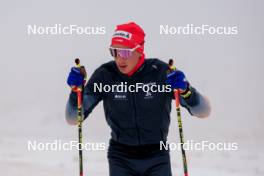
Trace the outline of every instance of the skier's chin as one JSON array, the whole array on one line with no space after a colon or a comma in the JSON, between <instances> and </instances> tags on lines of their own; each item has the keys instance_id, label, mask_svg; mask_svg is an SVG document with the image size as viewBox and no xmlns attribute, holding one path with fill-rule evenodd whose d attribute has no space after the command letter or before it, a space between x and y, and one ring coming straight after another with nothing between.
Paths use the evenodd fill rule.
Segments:
<instances>
[{"instance_id":1,"label":"skier's chin","mask_svg":"<svg viewBox=\"0 0 264 176\"><path fill-rule=\"evenodd\" d=\"M130 73L128 72L130 71L128 67L129 66L122 66L124 67L118 66L119 71L124 74Z\"/></svg>"}]
</instances>

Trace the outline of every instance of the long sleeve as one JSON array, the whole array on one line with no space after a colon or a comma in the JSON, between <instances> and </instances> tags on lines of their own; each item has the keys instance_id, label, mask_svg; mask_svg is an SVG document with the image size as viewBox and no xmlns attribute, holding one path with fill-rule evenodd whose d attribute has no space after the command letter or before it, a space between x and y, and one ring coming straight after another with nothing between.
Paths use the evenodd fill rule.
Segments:
<instances>
[{"instance_id":1,"label":"long sleeve","mask_svg":"<svg viewBox=\"0 0 264 176\"><path fill-rule=\"evenodd\" d=\"M97 69L93 74L86 85L84 89L84 91L82 99L83 99L82 104L82 113L85 120L99 102L103 99L103 96L101 92L94 92L94 87L93 89L94 83L97 83L102 82L102 77L100 71L97 71L100 69ZM77 95L75 92L71 92L68 100L66 106L66 110L65 114L66 120L68 123L68 124L75 125L77 124Z\"/></svg>"},{"instance_id":2,"label":"long sleeve","mask_svg":"<svg viewBox=\"0 0 264 176\"><path fill-rule=\"evenodd\" d=\"M71 93L66 106L66 112L65 114L67 122L72 125L76 125L77 123L77 97L76 93L72 92ZM83 103L82 108L83 106L82 113L85 120L88 116L99 102L101 101L101 97L92 95L84 95L83 98Z\"/></svg>"},{"instance_id":3,"label":"long sleeve","mask_svg":"<svg viewBox=\"0 0 264 176\"><path fill-rule=\"evenodd\" d=\"M208 117L210 114L211 110L210 103L207 97L206 97L201 94L194 88L190 86L190 89L191 93L190 97L186 98L181 97L180 100L180 104L188 110L191 115L201 118Z\"/></svg>"}]
</instances>

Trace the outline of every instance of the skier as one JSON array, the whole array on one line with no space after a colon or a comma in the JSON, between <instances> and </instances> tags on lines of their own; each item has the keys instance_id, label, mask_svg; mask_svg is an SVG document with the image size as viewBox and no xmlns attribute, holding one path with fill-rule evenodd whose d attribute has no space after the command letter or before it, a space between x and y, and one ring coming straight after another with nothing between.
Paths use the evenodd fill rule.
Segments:
<instances>
[{"instance_id":1,"label":"skier","mask_svg":"<svg viewBox=\"0 0 264 176\"><path fill-rule=\"evenodd\" d=\"M167 76L168 65L164 62L158 59L145 59L144 48L144 42L145 34L142 28L133 22L117 25L111 40L110 53L115 60L104 64L95 70L84 89L83 102L83 113L85 120L98 103L102 100L107 123L111 129L111 138L109 142L108 155L109 170L110 176L152 176L156 175L165 176L172 176L169 150L160 150L160 141L166 142L170 123L171 104L173 99L173 89L180 89L180 104L187 109L191 115L198 117L207 117L210 113L210 106L208 100L203 96L187 81L183 72L179 70L177 70ZM168 85L172 88L171 92L145 92L141 90L137 92L127 91L120 92L116 91L104 92L99 92L94 89L94 85L98 85L101 83L104 85L112 85L119 84L124 81L129 86L141 83L148 86L153 85ZM66 118L69 124L77 124L76 116L77 112L77 98L76 94L73 90L70 94L66 109ZM78 86L78 78L81 77L81 73L71 71L68 78L71 86Z\"/></svg>"}]
</instances>

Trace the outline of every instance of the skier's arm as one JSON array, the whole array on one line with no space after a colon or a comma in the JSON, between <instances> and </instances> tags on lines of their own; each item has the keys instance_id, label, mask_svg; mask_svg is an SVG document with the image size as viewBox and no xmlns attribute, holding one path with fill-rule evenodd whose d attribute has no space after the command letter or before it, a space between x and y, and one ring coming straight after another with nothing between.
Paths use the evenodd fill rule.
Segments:
<instances>
[{"instance_id":1,"label":"skier's arm","mask_svg":"<svg viewBox=\"0 0 264 176\"><path fill-rule=\"evenodd\" d=\"M182 94L180 97L180 104L188 110L191 115L201 118L208 117L210 114L211 110L210 103L207 97L206 97L199 93L196 89L189 85L187 92L186 90L186 95Z\"/></svg>"},{"instance_id":2,"label":"skier's arm","mask_svg":"<svg viewBox=\"0 0 264 176\"><path fill-rule=\"evenodd\" d=\"M167 75L167 81L166 79L167 84L169 84L173 90L175 89L179 89L181 90L180 95L180 101L181 105L187 109L191 115L193 115L200 118L207 117L209 116L211 111L210 104L207 98L200 94L195 88L190 85L188 81L187 81L183 72L179 70L177 70ZM174 100L174 95L172 91L171 95Z\"/></svg>"},{"instance_id":3,"label":"skier's arm","mask_svg":"<svg viewBox=\"0 0 264 176\"><path fill-rule=\"evenodd\" d=\"M75 92L71 92L71 93L68 100L66 107L66 119L68 123L72 125L76 125L77 123L77 96ZM96 95L86 94L84 93L83 97L83 101L82 108L83 106L82 112L85 120L88 116L99 102L102 100L101 96Z\"/></svg>"},{"instance_id":4,"label":"skier's arm","mask_svg":"<svg viewBox=\"0 0 264 176\"><path fill-rule=\"evenodd\" d=\"M94 84L97 83L102 82L102 77L103 73L97 69L93 74L86 85L84 89L83 98L82 96L83 101L82 106L82 112L84 116L84 118L85 120L99 102L103 99L103 96L101 92L94 92ZM77 95L76 93L72 91L70 94L66 107L66 119L68 123L73 125L77 124Z\"/></svg>"}]
</instances>

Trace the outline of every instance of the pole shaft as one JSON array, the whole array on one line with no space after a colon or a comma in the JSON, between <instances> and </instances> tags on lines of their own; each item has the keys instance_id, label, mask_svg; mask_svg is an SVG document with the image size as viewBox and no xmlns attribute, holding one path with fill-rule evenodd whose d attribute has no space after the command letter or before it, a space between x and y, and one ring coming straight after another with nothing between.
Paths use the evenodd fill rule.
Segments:
<instances>
[{"instance_id":1,"label":"pole shaft","mask_svg":"<svg viewBox=\"0 0 264 176\"><path fill-rule=\"evenodd\" d=\"M78 137L79 149L78 147L79 153L79 166L80 176L83 176L83 163L82 146L82 111L81 113L82 109L82 99L81 92L82 90L78 88L77 90L78 112L77 116L78 124Z\"/></svg>"},{"instance_id":2,"label":"pole shaft","mask_svg":"<svg viewBox=\"0 0 264 176\"><path fill-rule=\"evenodd\" d=\"M181 145L182 157L183 162L184 176L188 176L187 160L186 157L185 151L183 147L184 141L183 130L181 117L180 104L179 94L179 90L175 89L174 92L174 94L176 106L177 117L178 123L179 132Z\"/></svg>"}]
</instances>

